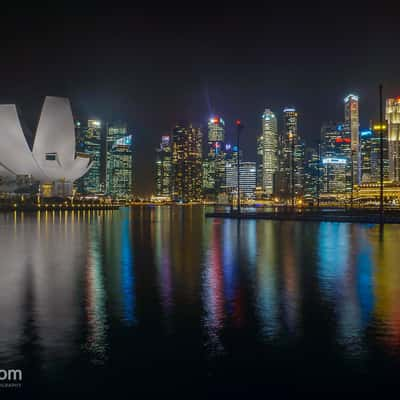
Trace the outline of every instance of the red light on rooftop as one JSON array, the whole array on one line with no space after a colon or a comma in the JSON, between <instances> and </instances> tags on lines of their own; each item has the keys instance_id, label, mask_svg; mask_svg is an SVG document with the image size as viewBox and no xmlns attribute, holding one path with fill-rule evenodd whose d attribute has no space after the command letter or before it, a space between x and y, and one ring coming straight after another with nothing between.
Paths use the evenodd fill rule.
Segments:
<instances>
[{"instance_id":1,"label":"red light on rooftop","mask_svg":"<svg viewBox=\"0 0 400 400\"><path fill-rule=\"evenodd\" d=\"M214 124L218 124L219 122L219 118L218 117L214 117L212 121L213 121Z\"/></svg>"},{"instance_id":2,"label":"red light on rooftop","mask_svg":"<svg viewBox=\"0 0 400 400\"><path fill-rule=\"evenodd\" d=\"M241 121L240 120L236 120L235 123L238 127L239 126L241 125Z\"/></svg>"}]
</instances>

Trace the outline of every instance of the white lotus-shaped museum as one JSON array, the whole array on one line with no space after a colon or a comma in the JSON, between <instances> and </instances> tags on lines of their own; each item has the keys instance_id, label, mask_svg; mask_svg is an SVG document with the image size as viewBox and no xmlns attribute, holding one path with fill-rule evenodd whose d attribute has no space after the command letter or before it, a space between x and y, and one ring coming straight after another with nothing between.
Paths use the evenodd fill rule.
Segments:
<instances>
[{"instance_id":1,"label":"white lotus-shaped museum","mask_svg":"<svg viewBox=\"0 0 400 400\"><path fill-rule=\"evenodd\" d=\"M42 184L54 184L58 182L72 183L86 173L90 167L90 157L84 154L76 153L76 141L73 117L69 99L59 97L46 97L43 105L32 148L31 150L24 134L15 105L0 105L0 176L5 180L10 180L25 176L29 176L32 180Z\"/></svg>"}]
</instances>

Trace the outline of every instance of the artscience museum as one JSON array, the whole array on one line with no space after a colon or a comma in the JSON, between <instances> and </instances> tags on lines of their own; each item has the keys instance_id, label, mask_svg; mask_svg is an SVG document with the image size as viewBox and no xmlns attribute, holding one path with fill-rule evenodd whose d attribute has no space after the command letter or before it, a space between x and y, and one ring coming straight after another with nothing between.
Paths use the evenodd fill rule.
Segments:
<instances>
[{"instance_id":1,"label":"artscience museum","mask_svg":"<svg viewBox=\"0 0 400 400\"><path fill-rule=\"evenodd\" d=\"M23 192L29 187L37 185L44 196L67 196L72 194L73 182L82 176L90 169L91 161L88 155L76 152L76 143L74 122L70 103L67 98L55 97L46 97L42 109L33 142L29 143L27 139L28 134L21 123L15 104L0 105L0 192Z\"/></svg>"}]
</instances>

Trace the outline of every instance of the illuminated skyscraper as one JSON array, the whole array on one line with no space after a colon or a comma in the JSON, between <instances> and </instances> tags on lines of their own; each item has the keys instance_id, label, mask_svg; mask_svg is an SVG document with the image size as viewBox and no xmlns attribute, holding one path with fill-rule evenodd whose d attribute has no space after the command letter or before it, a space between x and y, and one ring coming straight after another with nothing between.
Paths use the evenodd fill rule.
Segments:
<instances>
[{"instance_id":1,"label":"illuminated skyscraper","mask_svg":"<svg viewBox=\"0 0 400 400\"><path fill-rule=\"evenodd\" d=\"M241 197L248 199L255 199L256 183L256 162L240 162L240 179ZM226 164L226 188L227 192L234 196L237 196L237 163L229 161Z\"/></svg>"},{"instance_id":2,"label":"illuminated skyscraper","mask_svg":"<svg viewBox=\"0 0 400 400\"><path fill-rule=\"evenodd\" d=\"M104 160L105 140L104 128L100 120L88 120L86 127L80 122L76 123L78 141L78 150L90 155L92 166L88 173L81 178L77 183L78 188L85 194L103 194L105 191L105 164Z\"/></svg>"},{"instance_id":3,"label":"illuminated skyscraper","mask_svg":"<svg viewBox=\"0 0 400 400\"><path fill-rule=\"evenodd\" d=\"M336 195L343 195L351 193L352 180L351 147L351 140L349 131L345 128L344 124L335 122L323 123L321 130L321 155L322 161L321 188L321 192Z\"/></svg>"},{"instance_id":4,"label":"illuminated skyscraper","mask_svg":"<svg viewBox=\"0 0 400 400\"><path fill-rule=\"evenodd\" d=\"M172 160L173 186L172 195L174 200L184 202L201 200L202 194L202 134L200 129L191 126L187 127L177 125L174 129L172 135Z\"/></svg>"},{"instance_id":5,"label":"illuminated skyscraper","mask_svg":"<svg viewBox=\"0 0 400 400\"><path fill-rule=\"evenodd\" d=\"M224 146L225 132L225 123L223 119L217 116L214 116L208 122L207 158L203 162L203 188L206 195L217 196L224 191L225 181L225 167L226 155Z\"/></svg>"},{"instance_id":6,"label":"illuminated skyscraper","mask_svg":"<svg viewBox=\"0 0 400 400\"><path fill-rule=\"evenodd\" d=\"M263 172L262 179L262 187L265 194L271 196L274 192L274 178L278 168L277 154L278 146L278 135L277 120L275 114L270 109L266 109L262 116L262 168Z\"/></svg>"},{"instance_id":7,"label":"illuminated skyscraper","mask_svg":"<svg viewBox=\"0 0 400 400\"><path fill-rule=\"evenodd\" d=\"M277 192L278 196L284 199L289 199L303 196L304 186L304 145L298 133L298 114L295 108L284 108L283 127L283 131L280 136L279 165L279 172L277 182L278 188Z\"/></svg>"},{"instance_id":8,"label":"illuminated skyscraper","mask_svg":"<svg viewBox=\"0 0 400 400\"><path fill-rule=\"evenodd\" d=\"M347 169L348 159L344 157L323 157L322 160L323 177L322 180L323 183L322 188L322 192L326 194L330 194L334 195L337 200L338 196L342 195L344 200L347 193Z\"/></svg>"},{"instance_id":9,"label":"illuminated skyscraper","mask_svg":"<svg viewBox=\"0 0 400 400\"><path fill-rule=\"evenodd\" d=\"M126 124L119 123L115 124L109 125L107 131L107 169L106 174L107 180L107 194L119 199L128 199L132 197L133 183L133 154L132 135L128 135Z\"/></svg>"},{"instance_id":10,"label":"illuminated skyscraper","mask_svg":"<svg viewBox=\"0 0 400 400\"><path fill-rule=\"evenodd\" d=\"M360 133L361 162L361 183L365 184L366 183L377 183L375 175L377 171L372 170L373 165L371 157L372 157L372 150L374 146L374 139L373 141L374 136L373 132L370 128L369 130L362 130Z\"/></svg>"},{"instance_id":11,"label":"illuminated skyscraper","mask_svg":"<svg viewBox=\"0 0 400 400\"><path fill-rule=\"evenodd\" d=\"M400 97L395 98L391 98L386 100L386 118L388 125L388 131L389 170L389 179L396 182L400 182Z\"/></svg>"},{"instance_id":12,"label":"illuminated skyscraper","mask_svg":"<svg viewBox=\"0 0 400 400\"><path fill-rule=\"evenodd\" d=\"M318 149L312 148L306 148L305 155L305 161L304 184L304 192L305 198L312 201L316 200L318 195L318 191L321 191L321 178L322 174L320 162Z\"/></svg>"},{"instance_id":13,"label":"illuminated skyscraper","mask_svg":"<svg viewBox=\"0 0 400 400\"><path fill-rule=\"evenodd\" d=\"M349 133L351 141L352 162L353 178L353 185L358 185L361 180L361 159L360 155L359 132L359 99L357 95L350 94L344 98L344 105L345 122L344 126L346 131Z\"/></svg>"},{"instance_id":14,"label":"illuminated skyscraper","mask_svg":"<svg viewBox=\"0 0 400 400\"><path fill-rule=\"evenodd\" d=\"M256 184L257 188L261 189L262 191L263 181L263 151L264 153L263 146L263 136L261 133L261 135L257 137L257 166L256 164L257 172L257 180Z\"/></svg>"},{"instance_id":15,"label":"illuminated skyscraper","mask_svg":"<svg viewBox=\"0 0 400 400\"><path fill-rule=\"evenodd\" d=\"M378 122L372 123L372 133L371 156L371 168L372 174L371 178L372 182L376 183L380 183L381 149L381 131L382 129L383 145L383 180L387 182L389 179L389 160L388 137L388 125L386 121L382 125Z\"/></svg>"},{"instance_id":16,"label":"illuminated skyscraper","mask_svg":"<svg viewBox=\"0 0 400 400\"><path fill-rule=\"evenodd\" d=\"M171 195L172 181L171 183L172 175L172 165L171 142L171 137L168 135L164 135L161 140L160 147L156 150L157 154L156 165L156 196L170 197Z\"/></svg>"}]
</instances>

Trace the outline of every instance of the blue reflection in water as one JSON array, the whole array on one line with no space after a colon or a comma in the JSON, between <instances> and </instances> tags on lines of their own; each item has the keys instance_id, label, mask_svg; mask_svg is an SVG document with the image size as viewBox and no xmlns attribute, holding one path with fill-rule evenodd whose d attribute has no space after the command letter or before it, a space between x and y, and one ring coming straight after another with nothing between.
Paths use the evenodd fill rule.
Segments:
<instances>
[{"instance_id":1,"label":"blue reflection in water","mask_svg":"<svg viewBox=\"0 0 400 400\"><path fill-rule=\"evenodd\" d=\"M319 237L319 274L321 290L327 299L334 305L337 316L337 325L338 329L337 340L351 356L359 356L363 348L362 338L363 328L369 319L374 300L371 285L372 273L369 244L362 238L365 233L364 228L358 225L331 223L321 223ZM355 257L359 252L361 257Z\"/></svg>"},{"instance_id":2,"label":"blue reflection in water","mask_svg":"<svg viewBox=\"0 0 400 400\"><path fill-rule=\"evenodd\" d=\"M357 260L357 289L360 301L362 325L365 327L369 322L373 313L374 306L373 277L373 257L371 247L368 242L364 240L361 244Z\"/></svg>"},{"instance_id":3,"label":"blue reflection in water","mask_svg":"<svg viewBox=\"0 0 400 400\"><path fill-rule=\"evenodd\" d=\"M231 315L234 311L234 304L236 284L236 273L237 265L234 261L239 262L237 259L236 239L234 233L236 229L236 223L231 220L226 220L223 225L223 261L224 265L223 272L224 276L225 296L227 313Z\"/></svg>"},{"instance_id":4,"label":"blue reflection in water","mask_svg":"<svg viewBox=\"0 0 400 400\"><path fill-rule=\"evenodd\" d=\"M132 240L131 236L129 215L125 214L122 224L121 235L121 254L120 258L121 264L121 278L123 301L123 311L124 321L129 325L136 323L135 310L136 306L135 305L136 301L135 296L135 278L133 270Z\"/></svg>"}]
</instances>

